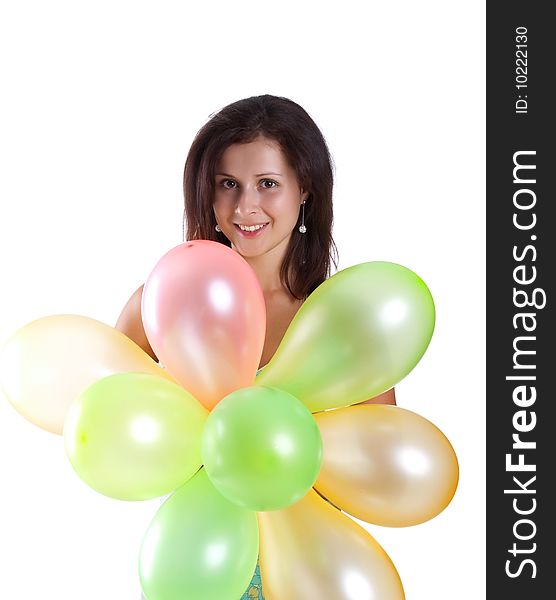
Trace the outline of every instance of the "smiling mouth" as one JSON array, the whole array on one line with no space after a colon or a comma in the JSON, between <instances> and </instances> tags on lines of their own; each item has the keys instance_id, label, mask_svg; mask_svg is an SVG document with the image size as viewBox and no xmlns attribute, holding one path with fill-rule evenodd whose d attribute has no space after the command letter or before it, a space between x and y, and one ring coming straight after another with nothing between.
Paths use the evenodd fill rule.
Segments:
<instances>
[{"instance_id":1,"label":"smiling mouth","mask_svg":"<svg viewBox=\"0 0 556 600\"><path fill-rule=\"evenodd\" d=\"M264 230L268 224L268 223L264 223L253 225L242 225L234 223L234 226L243 236L252 237L258 234Z\"/></svg>"}]
</instances>

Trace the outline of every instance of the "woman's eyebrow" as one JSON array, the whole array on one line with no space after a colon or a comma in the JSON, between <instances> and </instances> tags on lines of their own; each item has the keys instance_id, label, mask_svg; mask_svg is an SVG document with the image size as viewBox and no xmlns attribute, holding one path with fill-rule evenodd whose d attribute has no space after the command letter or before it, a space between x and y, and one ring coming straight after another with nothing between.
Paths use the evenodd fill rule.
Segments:
<instances>
[{"instance_id":1,"label":"woman's eyebrow","mask_svg":"<svg viewBox=\"0 0 556 600\"><path fill-rule=\"evenodd\" d=\"M278 176L282 177L282 174L274 172L268 172L264 173L260 173L255 175L255 177L259 177L271 175Z\"/></svg>"}]
</instances>

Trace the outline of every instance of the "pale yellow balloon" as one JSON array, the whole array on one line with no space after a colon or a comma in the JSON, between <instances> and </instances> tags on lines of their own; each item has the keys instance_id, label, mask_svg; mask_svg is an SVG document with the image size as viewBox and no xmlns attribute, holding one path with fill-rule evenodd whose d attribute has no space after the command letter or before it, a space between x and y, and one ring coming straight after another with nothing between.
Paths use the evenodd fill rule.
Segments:
<instances>
[{"instance_id":1,"label":"pale yellow balloon","mask_svg":"<svg viewBox=\"0 0 556 600\"><path fill-rule=\"evenodd\" d=\"M382 548L366 530L311 490L301 501L283 510L258 513L260 536L260 566L264 600L403 600L405 596L399 576L391 560Z\"/></svg>"},{"instance_id":2,"label":"pale yellow balloon","mask_svg":"<svg viewBox=\"0 0 556 600\"><path fill-rule=\"evenodd\" d=\"M112 327L91 318L75 315L53 315L33 321L16 331L0 351L0 385L9 401L27 420L48 431L61 435L65 418L70 405L89 385L109 375L122 372L141 372L159 376L173 381L169 375L137 345L121 332Z\"/></svg>"},{"instance_id":3,"label":"pale yellow balloon","mask_svg":"<svg viewBox=\"0 0 556 600\"><path fill-rule=\"evenodd\" d=\"M449 441L438 428L422 416L399 407L378 405L359 405L314 414L323 439L323 462L315 488L332 502L353 516L370 523L393 527L414 525L429 520L438 514L449 504L457 488L459 473L457 457Z\"/></svg>"}]
</instances>

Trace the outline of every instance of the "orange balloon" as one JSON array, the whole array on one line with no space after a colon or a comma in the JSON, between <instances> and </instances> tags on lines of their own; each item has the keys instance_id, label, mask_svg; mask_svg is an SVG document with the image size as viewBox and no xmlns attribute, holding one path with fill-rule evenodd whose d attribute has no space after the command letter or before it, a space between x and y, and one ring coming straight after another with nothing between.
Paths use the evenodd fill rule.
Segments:
<instances>
[{"instance_id":1,"label":"orange balloon","mask_svg":"<svg viewBox=\"0 0 556 600\"><path fill-rule=\"evenodd\" d=\"M379 600L403 600L405 596L399 576L393 563L382 548L367 531L319 496L313 489L301 501L283 510L258 513L260 537L260 566L265 600Z\"/></svg>"},{"instance_id":2,"label":"orange balloon","mask_svg":"<svg viewBox=\"0 0 556 600\"><path fill-rule=\"evenodd\" d=\"M414 525L433 518L449 504L457 488L459 473L457 458L449 441L439 429L422 416L399 407L378 405L359 405L314 414L323 439L323 462L315 488L337 506L359 519L375 524L394 527Z\"/></svg>"},{"instance_id":3,"label":"orange balloon","mask_svg":"<svg viewBox=\"0 0 556 600\"><path fill-rule=\"evenodd\" d=\"M168 374L137 345L121 332L112 327L90 318L76 315L55 315L39 319L26 325L13 334L0 352L0 386L11 403L26 419L45 430L62 435L65 418L70 405L89 385L109 375L122 372L143 372L172 380Z\"/></svg>"}]
</instances>

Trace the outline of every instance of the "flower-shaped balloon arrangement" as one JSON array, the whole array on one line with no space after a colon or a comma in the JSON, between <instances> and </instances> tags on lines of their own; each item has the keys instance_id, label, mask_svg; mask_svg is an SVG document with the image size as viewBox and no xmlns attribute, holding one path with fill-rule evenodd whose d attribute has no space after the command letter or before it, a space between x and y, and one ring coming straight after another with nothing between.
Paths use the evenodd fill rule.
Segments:
<instances>
[{"instance_id":1,"label":"flower-shaped balloon arrangement","mask_svg":"<svg viewBox=\"0 0 556 600\"><path fill-rule=\"evenodd\" d=\"M86 317L65 315L43 318L20 329L7 343L0 358L0 376L7 397L26 418L47 430L64 434L67 453L75 470L86 483L103 494L124 500L143 500L172 493L157 512L144 537L139 561L142 586L148 600L238 600L249 584L259 557L266 600L312 598L403 600L403 588L393 563L371 535L337 507L363 521L384 526L407 526L423 522L443 511L456 491L458 463L449 441L433 424L417 414L395 406L356 404L392 388L416 365L428 346L434 327L434 305L427 286L411 270L388 262L363 263L339 272L318 287L297 312L272 360L255 378L265 336L265 307L262 292L252 270L235 251L211 241L182 243L162 257L144 285L142 311L146 334L165 371L119 331Z\"/></svg>"}]
</instances>

